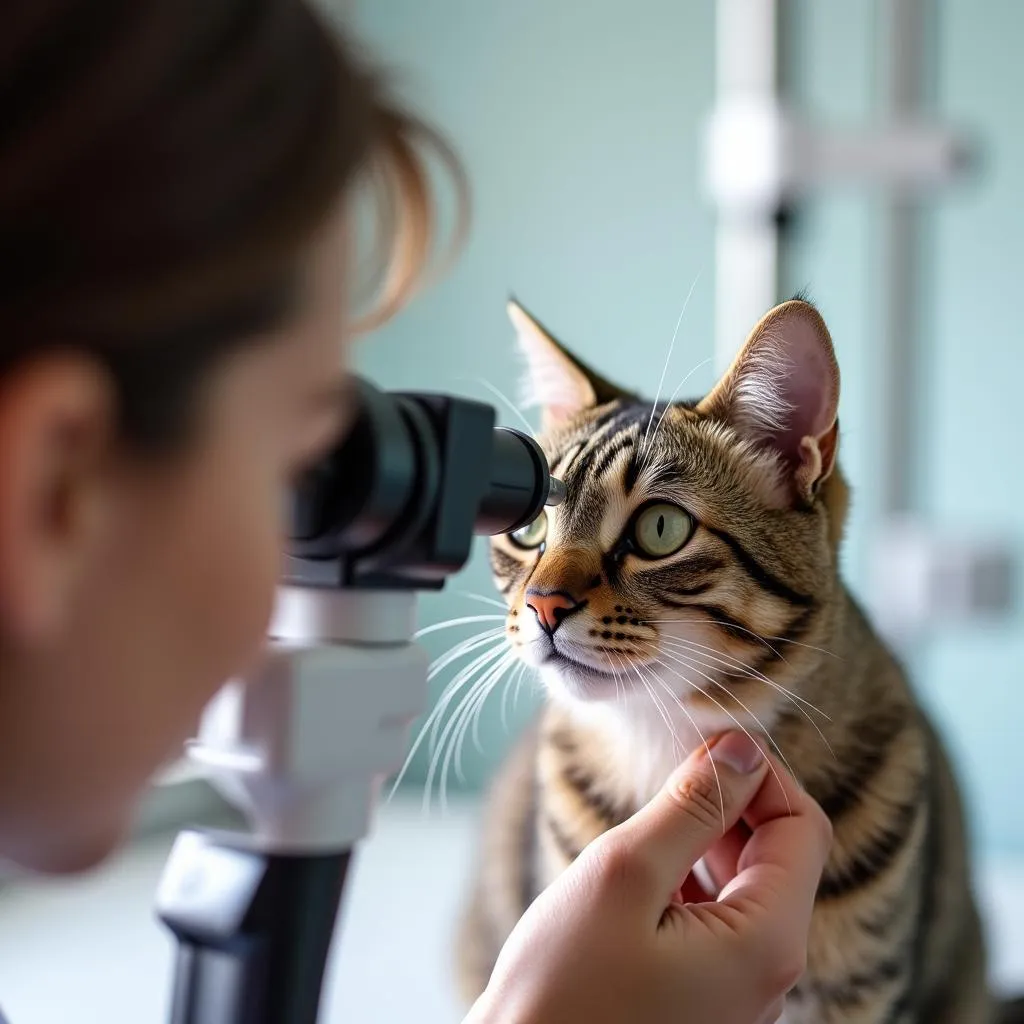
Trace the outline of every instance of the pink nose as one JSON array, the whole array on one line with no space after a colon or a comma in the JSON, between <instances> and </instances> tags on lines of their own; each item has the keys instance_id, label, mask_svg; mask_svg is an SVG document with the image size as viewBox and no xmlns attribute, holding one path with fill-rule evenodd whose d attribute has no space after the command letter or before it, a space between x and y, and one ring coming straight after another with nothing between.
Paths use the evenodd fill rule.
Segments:
<instances>
[{"instance_id":1,"label":"pink nose","mask_svg":"<svg viewBox=\"0 0 1024 1024\"><path fill-rule=\"evenodd\" d=\"M525 602L527 606L533 610L541 626L549 635L553 635L565 618L581 606L573 598L562 592L543 594L528 592Z\"/></svg>"}]
</instances>

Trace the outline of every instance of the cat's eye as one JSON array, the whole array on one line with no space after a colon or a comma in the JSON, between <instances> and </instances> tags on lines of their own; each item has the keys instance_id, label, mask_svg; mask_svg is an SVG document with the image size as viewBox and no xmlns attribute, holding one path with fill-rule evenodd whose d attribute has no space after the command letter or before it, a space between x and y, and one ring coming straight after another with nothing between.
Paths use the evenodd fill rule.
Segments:
<instances>
[{"instance_id":1,"label":"cat's eye","mask_svg":"<svg viewBox=\"0 0 1024 1024\"><path fill-rule=\"evenodd\" d=\"M545 541L547 534L547 517L545 511L542 512L530 523L509 534L510 539L516 546L526 549L536 549Z\"/></svg>"},{"instance_id":2,"label":"cat's eye","mask_svg":"<svg viewBox=\"0 0 1024 1024\"><path fill-rule=\"evenodd\" d=\"M670 556L680 550L690 538L694 527L692 517L680 507L667 503L653 504L642 510L635 520L633 528L633 540L638 553L653 558L662 558Z\"/></svg>"}]
</instances>

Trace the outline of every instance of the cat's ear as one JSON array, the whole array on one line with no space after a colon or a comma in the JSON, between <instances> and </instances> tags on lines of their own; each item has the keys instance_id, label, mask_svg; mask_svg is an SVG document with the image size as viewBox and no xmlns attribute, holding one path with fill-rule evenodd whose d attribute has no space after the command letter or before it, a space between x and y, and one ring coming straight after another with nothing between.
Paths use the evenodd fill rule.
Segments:
<instances>
[{"instance_id":1,"label":"cat's ear","mask_svg":"<svg viewBox=\"0 0 1024 1024\"><path fill-rule=\"evenodd\" d=\"M526 364L526 376L523 397L527 405L540 406L542 413L542 431L556 428L582 411L619 398L631 397L628 393L607 381L574 356L546 329L514 299L509 299L507 311L517 335L518 346Z\"/></svg>"},{"instance_id":2,"label":"cat's ear","mask_svg":"<svg viewBox=\"0 0 1024 1024\"><path fill-rule=\"evenodd\" d=\"M740 435L758 445L775 450L790 473L798 499L811 501L834 468L838 439L839 370L831 337L821 316L811 304L798 299L776 306L757 324L726 374L712 391L698 406L698 411L731 424Z\"/></svg>"}]
</instances>

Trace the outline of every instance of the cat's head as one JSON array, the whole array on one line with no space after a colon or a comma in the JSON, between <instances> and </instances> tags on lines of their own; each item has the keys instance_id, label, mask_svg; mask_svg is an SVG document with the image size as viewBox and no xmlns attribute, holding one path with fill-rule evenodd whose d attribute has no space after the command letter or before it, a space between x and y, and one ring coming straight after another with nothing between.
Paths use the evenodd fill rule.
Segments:
<instances>
[{"instance_id":1,"label":"cat's head","mask_svg":"<svg viewBox=\"0 0 1024 1024\"><path fill-rule=\"evenodd\" d=\"M777 306L757 324L730 369L705 398L657 406L617 387L578 360L516 302L508 309L528 370L528 384L542 410L541 441L555 474L567 484L567 499L515 534L492 542L492 572L508 604L507 637L521 659L538 670L550 691L573 701L615 700L625 695L681 700L691 707L761 707L779 696L769 685L750 683L771 680L817 630L837 587L836 560L847 495L837 469L839 373L830 335L817 310L802 299Z\"/></svg>"}]
</instances>

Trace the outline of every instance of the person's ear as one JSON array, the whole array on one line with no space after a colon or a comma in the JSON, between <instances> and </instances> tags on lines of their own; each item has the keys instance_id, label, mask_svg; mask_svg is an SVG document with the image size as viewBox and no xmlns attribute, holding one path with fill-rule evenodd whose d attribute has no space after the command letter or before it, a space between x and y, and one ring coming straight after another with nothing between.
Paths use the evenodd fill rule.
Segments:
<instances>
[{"instance_id":1,"label":"person's ear","mask_svg":"<svg viewBox=\"0 0 1024 1024\"><path fill-rule=\"evenodd\" d=\"M108 377L97 364L81 356L60 354L22 364L0 377L0 634L15 644L38 644L59 632L80 589L82 572L96 551L108 480L116 420L116 399Z\"/></svg>"}]
</instances>

